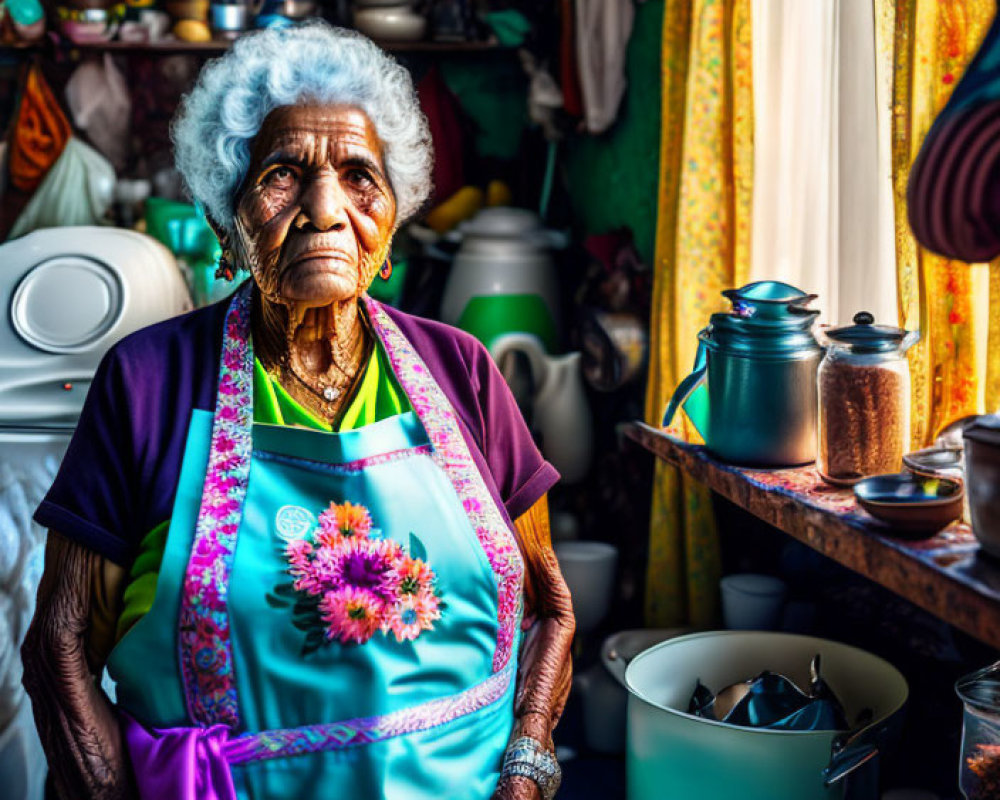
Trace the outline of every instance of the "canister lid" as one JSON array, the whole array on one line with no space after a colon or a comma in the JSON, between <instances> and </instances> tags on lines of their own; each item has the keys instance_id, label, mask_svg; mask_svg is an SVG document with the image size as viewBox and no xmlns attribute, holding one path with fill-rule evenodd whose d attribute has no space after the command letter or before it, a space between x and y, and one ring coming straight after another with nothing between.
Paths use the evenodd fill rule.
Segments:
<instances>
[{"instance_id":1,"label":"canister lid","mask_svg":"<svg viewBox=\"0 0 1000 800\"><path fill-rule=\"evenodd\" d=\"M732 315L739 318L750 320L757 318L769 320L783 319L793 309L801 310L816 297L788 284L775 281L759 281L739 288L726 290L721 293L732 303ZM817 315L818 311L805 311L806 314Z\"/></svg>"},{"instance_id":2,"label":"canister lid","mask_svg":"<svg viewBox=\"0 0 1000 800\"><path fill-rule=\"evenodd\" d=\"M963 438L991 444L1000 445L1000 415L982 415L963 429Z\"/></svg>"},{"instance_id":3,"label":"canister lid","mask_svg":"<svg viewBox=\"0 0 1000 800\"><path fill-rule=\"evenodd\" d=\"M853 319L853 325L823 330L825 337L856 352L863 353L873 353L886 352L900 349L910 333L903 328L874 324L874 316L868 312L863 311L856 314Z\"/></svg>"},{"instance_id":4,"label":"canister lid","mask_svg":"<svg viewBox=\"0 0 1000 800\"><path fill-rule=\"evenodd\" d=\"M986 712L996 714L1000 711L1000 662L996 662L959 679L955 686L956 691L964 703Z\"/></svg>"},{"instance_id":5,"label":"canister lid","mask_svg":"<svg viewBox=\"0 0 1000 800\"><path fill-rule=\"evenodd\" d=\"M702 332L701 338L703 342L713 348L748 357L767 358L811 358L820 351L812 334L812 326L819 311L806 306L817 297L787 284L774 281L761 281L736 289L726 290L722 294L734 304L730 312L712 314L708 329Z\"/></svg>"}]
</instances>

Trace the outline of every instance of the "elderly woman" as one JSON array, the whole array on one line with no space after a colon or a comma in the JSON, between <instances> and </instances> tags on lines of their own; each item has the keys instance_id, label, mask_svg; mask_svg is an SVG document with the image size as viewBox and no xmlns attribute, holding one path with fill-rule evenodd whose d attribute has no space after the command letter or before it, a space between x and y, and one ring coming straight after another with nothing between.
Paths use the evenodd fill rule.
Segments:
<instances>
[{"instance_id":1,"label":"elderly woman","mask_svg":"<svg viewBox=\"0 0 1000 800\"><path fill-rule=\"evenodd\" d=\"M173 126L179 169L221 238L225 274L248 270L251 276L227 302L145 329L112 348L95 377L77 433L36 519L51 529L36 617L23 650L26 682L57 790L66 798L429 798L550 797L559 783L550 735L568 691L573 613L549 543L546 494L558 477L536 450L505 385L483 347L459 331L383 307L365 294L371 281L391 268L386 258L394 230L428 197L431 156L427 131L407 72L361 36L317 24L248 35L204 71ZM92 677L105 665L117 683L117 705L112 707Z\"/></svg>"}]
</instances>

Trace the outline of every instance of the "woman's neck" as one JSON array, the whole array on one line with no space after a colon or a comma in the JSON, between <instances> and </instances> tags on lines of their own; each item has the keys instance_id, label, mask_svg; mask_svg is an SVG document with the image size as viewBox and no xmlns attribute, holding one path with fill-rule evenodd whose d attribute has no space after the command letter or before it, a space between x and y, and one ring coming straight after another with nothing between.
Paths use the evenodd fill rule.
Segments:
<instances>
[{"instance_id":1,"label":"woman's neck","mask_svg":"<svg viewBox=\"0 0 1000 800\"><path fill-rule=\"evenodd\" d=\"M356 297L323 307L306 308L272 302L255 290L253 307L252 328L255 352L266 370L277 377L282 386L297 400L329 420L335 420L341 413L370 351L371 339Z\"/></svg>"}]
</instances>

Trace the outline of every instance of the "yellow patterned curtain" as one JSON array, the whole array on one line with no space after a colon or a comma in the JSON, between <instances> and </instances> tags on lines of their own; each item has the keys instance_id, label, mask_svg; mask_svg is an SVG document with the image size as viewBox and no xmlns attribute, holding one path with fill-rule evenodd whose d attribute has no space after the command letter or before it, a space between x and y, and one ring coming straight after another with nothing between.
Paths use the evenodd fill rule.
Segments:
<instances>
[{"instance_id":1,"label":"yellow patterned curtain","mask_svg":"<svg viewBox=\"0 0 1000 800\"><path fill-rule=\"evenodd\" d=\"M896 219L896 250L901 324L908 329L920 328L922 341L911 350L912 393L912 446L927 446L942 427L960 417L985 409L995 411L1000 403L1000 313L1000 262L974 267L938 256L917 245L908 226L905 199L909 170L926 135L979 46L996 11L995 0L876 0L881 60L893 73L893 178Z\"/></svg>"},{"instance_id":2,"label":"yellow patterned curtain","mask_svg":"<svg viewBox=\"0 0 1000 800\"><path fill-rule=\"evenodd\" d=\"M752 61L750 0L666 0L663 31L661 144L649 379L646 419L658 427L669 395L693 365L698 333L711 315L728 305L720 296L721 290L744 284L749 273L753 153ZM647 625L711 624L717 616L719 565L718 545L708 490L661 462L657 463L653 494L646 599ZM674 432L687 438L696 435L685 419Z\"/></svg>"}]
</instances>

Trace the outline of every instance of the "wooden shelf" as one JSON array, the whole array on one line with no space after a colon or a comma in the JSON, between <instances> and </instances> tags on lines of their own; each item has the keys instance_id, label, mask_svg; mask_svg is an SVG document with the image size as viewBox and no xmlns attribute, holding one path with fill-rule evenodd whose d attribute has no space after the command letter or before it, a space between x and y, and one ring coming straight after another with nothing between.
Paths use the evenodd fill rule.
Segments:
<instances>
[{"instance_id":1,"label":"wooden shelf","mask_svg":"<svg viewBox=\"0 0 1000 800\"><path fill-rule=\"evenodd\" d=\"M19 54L49 50L91 52L106 52L153 56L179 54L204 55L208 56L224 53L232 43L226 40L214 40L207 42L186 42L174 39L151 42L110 41L102 42L76 43L63 39L56 41L48 39L42 42L32 44L0 45L0 54ZM421 54L471 54L507 51L511 49L492 41L443 42L426 41L404 42L375 42L387 52Z\"/></svg>"},{"instance_id":2,"label":"wooden shelf","mask_svg":"<svg viewBox=\"0 0 1000 800\"><path fill-rule=\"evenodd\" d=\"M794 469L772 470L740 468L717 461L702 446L690 445L642 422L625 423L623 433L663 460L669 462L719 494L794 538L906 599L995 648L1000 649L1000 563L983 554L968 524L957 522L928 540L914 541L893 537L890 528L869 515L855 503L852 491L826 486L812 466Z\"/></svg>"}]
</instances>

